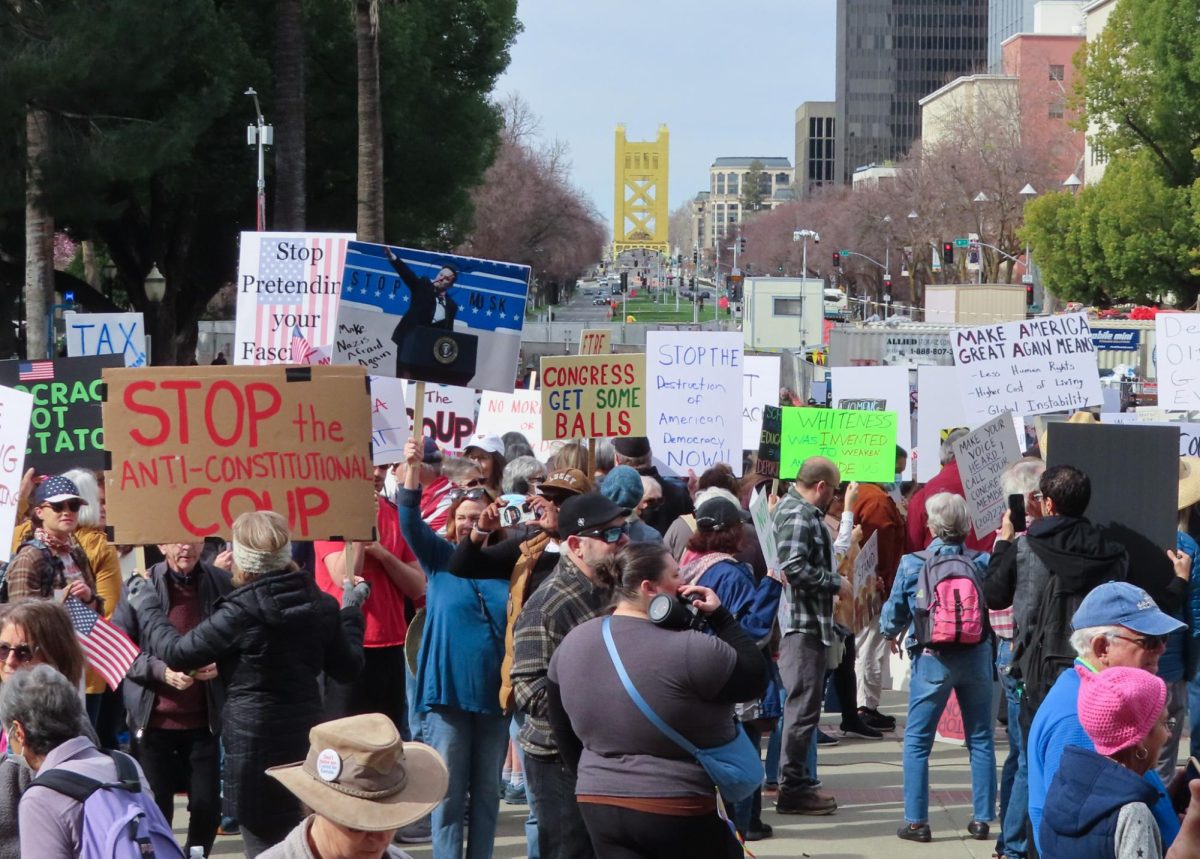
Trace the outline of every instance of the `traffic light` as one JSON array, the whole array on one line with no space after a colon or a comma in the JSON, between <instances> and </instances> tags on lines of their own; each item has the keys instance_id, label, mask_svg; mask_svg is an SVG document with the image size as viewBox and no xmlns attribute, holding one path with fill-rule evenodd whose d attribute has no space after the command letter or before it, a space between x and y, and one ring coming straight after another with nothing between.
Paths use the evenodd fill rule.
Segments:
<instances>
[{"instance_id":1,"label":"traffic light","mask_svg":"<svg viewBox=\"0 0 1200 859\"><path fill-rule=\"evenodd\" d=\"M693 252L693 263L698 265L699 261L699 249L694 247Z\"/></svg>"},{"instance_id":2,"label":"traffic light","mask_svg":"<svg viewBox=\"0 0 1200 859\"><path fill-rule=\"evenodd\" d=\"M628 271L623 271L620 275L620 290L623 294L628 291Z\"/></svg>"},{"instance_id":3,"label":"traffic light","mask_svg":"<svg viewBox=\"0 0 1200 859\"><path fill-rule=\"evenodd\" d=\"M1034 305L1034 289L1032 284L1026 284L1026 303L1027 307Z\"/></svg>"},{"instance_id":4,"label":"traffic light","mask_svg":"<svg viewBox=\"0 0 1200 859\"><path fill-rule=\"evenodd\" d=\"M883 280L883 284L885 291L890 292L893 282L890 274L885 274Z\"/></svg>"},{"instance_id":5,"label":"traffic light","mask_svg":"<svg viewBox=\"0 0 1200 859\"><path fill-rule=\"evenodd\" d=\"M949 265L953 264L954 248L953 242L943 242L942 250L943 262L944 265Z\"/></svg>"},{"instance_id":6,"label":"traffic light","mask_svg":"<svg viewBox=\"0 0 1200 859\"><path fill-rule=\"evenodd\" d=\"M746 238L743 236L739 236L738 241L738 248L740 253L745 253L746 247Z\"/></svg>"},{"instance_id":7,"label":"traffic light","mask_svg":"<svg viewBox=\"0 0 1200 859\"><path fill-rule=\"evenodd\" d=\"M840 269L841 263L842 258L840 252L834 251L832 257L832 262L834 267Z\"/></svg>"}]
</instances>

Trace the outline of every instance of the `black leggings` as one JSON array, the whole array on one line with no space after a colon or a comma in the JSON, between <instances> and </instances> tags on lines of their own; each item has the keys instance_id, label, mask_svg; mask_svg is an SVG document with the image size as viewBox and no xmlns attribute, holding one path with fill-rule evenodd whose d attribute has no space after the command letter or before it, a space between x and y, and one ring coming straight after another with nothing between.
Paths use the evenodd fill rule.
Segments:
<instances>
[{"instance_id":1,"label":"black leggings","mask_svg":"<svg viewBox=\"0 0 1200 859\"><path fill-rule=\"evenodd\" d=\"M655 814L614 806L582 802L579 807L597 856L607 859L658 859L665 856L685 856L691 859L740 859L745 855L729 824L714 812L700 816L679 816Z\"/></svg>"}]
</instances>

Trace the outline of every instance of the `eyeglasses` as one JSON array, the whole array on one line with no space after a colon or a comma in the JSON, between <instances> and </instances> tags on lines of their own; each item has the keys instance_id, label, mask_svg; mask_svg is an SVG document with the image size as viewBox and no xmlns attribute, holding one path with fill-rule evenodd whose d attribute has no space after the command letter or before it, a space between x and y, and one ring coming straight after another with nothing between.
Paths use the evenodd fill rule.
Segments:
<instances>
[{"instance_id":1,"label":"eyeglasses","mask_svg":"<svg viewBox=\"0 0 1200 859\"><path fill-rule=\"evenodd\" d=\"M26 644L14 646L2 643L0 643L0 662L7 662L10 655L15 655L18 662L23 663L30 662L40 648Z\"/></svg>"},{"instance_id":2,"label":"eyeglasses","mask_svg":"<svg viewBox=\"0 0 1200 859\"><path fill-rule=\"evenodd\" d=\"M1164 635L1149 635L1138 637L1130 637L1115 633L1110 633L1108 637L1124 640L1134 644L1144 650L1150 651L1166 647L1168 640L1168 636Z\"/></svg>"},{"instance_id":3,"label":"eyeglasses","mask_svg":"<svg viewBox=\"0 0 1200 859\"><path fill-rule=\"evenodd\" d=\"M76 499L59 502L46 502L43 506L49 507L56 513L61 514L66 510L75 513L79 511L84 502Z\"/></svg>"},{"instance_id":4,"label":"eyeglasses","mask_svg":"<svg viewBox=\"0 0 1200 859\"><path fill-rule=\"evenodd\" d=\"M1161 724L1170 734L1174 734L1175 729L1178 724L1178 720L1172 717L1167 719Z\"/></svg>"},{"instance_id":5,"label":"eyeglasses","mask_svg":"<svg viewBox=\"0 0 1200 859\"><path fill-rule=\"evenodd\" d=\"M481 478L474 478L470 480L463 484L464 487L469 488L473 487L484 486L486 482L484 478L480 477Z\"/></svg>"},{"instance_id":6,"label":"eyeglasses","mask_svg":"<svg viewBox=\"0 0 1200 859\"><path fill-rule=\"evenodd\" d=\"M712 517L698 517L696 520L697 528L706 531L720 531L731 526L728 523L724 523L717 519Z\"/></svg>"},{"instance_id":7,"label":"eyeglasses","mask_svg":"<svg viewBox=\"0 0 1200 859\"><path fill-rule=\"evenodd\" d=\"M448 492L446 497L452 503L461 499L475 501L486 497L490 498L489 492L487 487L479 486L468 488L457 488Z\"/></svg>"},{"instance_id":8,"label":"eyeglasses","mask_svg":"<svg viewBox=\"0 0 1200 859\"><path fill-rule=\"evenodd\" d=\"M1032 497L1035 501L1039 502L1043 501L1044 497L1043 493L1039 491L1032 493Z\"/></svg>"},{"instance_id":9,"label":"eyeglasses","mask_svg":"<svg viewBox=\"0 0 1200 859\"><path fill-rule=\"evenodd\" d=\"M628 523L609 527L602 529L595 529L578 533L580 537L586 537L600 540L609 544L613 544L617 542L624 536L628 534Z\"/></svg>"}]
</instances>

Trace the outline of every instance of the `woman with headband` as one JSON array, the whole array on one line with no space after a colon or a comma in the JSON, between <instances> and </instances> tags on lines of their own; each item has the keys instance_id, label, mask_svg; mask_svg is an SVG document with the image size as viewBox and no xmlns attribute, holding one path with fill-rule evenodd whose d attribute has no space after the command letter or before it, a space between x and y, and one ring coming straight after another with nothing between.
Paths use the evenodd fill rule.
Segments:
<instances>
[{"instance_id":1,"label":"woman with headband","mask_svg":"<svg viewBox=\"0 0 1200 859\"><path fill-rule=\"evenodd\" d=\"M370 591L366 583L348 580L341 607L292 562L288 527L283 517L269 510L241 514L233 524L233 580L235 588L212 616L181 637L167 617L152 586L138 576L129 583L129 597L138 614L149 651L177 671L190 671L215 662L227 694L221 730L224 747L224 812L240 821L247 857L253 857L284 838L303 816L296 800L277 782L264 774L268 767L290 763L305 757L310 729L324 719L318 677L324 673L339 681L350 682L362 668L363 615L359 607Z\"/></svg>"}]
</instances>

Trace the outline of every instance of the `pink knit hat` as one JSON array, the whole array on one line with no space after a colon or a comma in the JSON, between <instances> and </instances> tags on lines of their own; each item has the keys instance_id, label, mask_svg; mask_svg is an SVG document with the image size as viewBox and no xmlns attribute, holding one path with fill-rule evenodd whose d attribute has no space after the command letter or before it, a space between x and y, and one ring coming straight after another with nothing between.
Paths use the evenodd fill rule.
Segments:
<instances>
[{"instance_id":1,"label":"pink knit hat","mask_svg":"<svg viewBox=\"0 0 1200 859\"><path fill-rule=\"evenodd\" d=\"M1078 712L1081 725L1092 740L1098 753L1107 756L1141 742L1153 729L1165 706L1167 693L1164 681L1144 670L1124 667L1109 668L1097 674L1077 664L1076 669L1082 680L1078 698Z\"/></svg>"}]
</instances>

